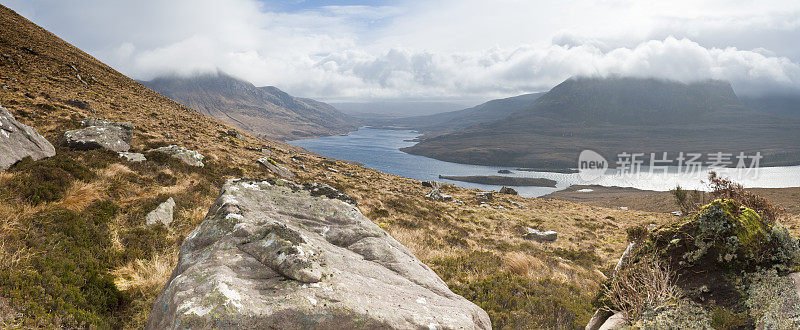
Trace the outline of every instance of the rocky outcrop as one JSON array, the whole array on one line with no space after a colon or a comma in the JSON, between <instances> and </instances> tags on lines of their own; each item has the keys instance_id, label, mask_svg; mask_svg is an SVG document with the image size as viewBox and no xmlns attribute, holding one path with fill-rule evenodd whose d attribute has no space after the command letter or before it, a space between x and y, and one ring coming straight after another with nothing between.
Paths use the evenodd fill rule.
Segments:
<instances>
[{"instance_id":1,"label":"rocky outcrop","mask_svg":"<svg viewBox=\"0 0 800 330\"><path fill-rule=\"evenodd\" d=\"M334 193L329 186L299 185L280 179L262 180L231 180L224 185L221 194L202 223L183 242L178 263L165 287L154 302L147 329L180 328L270 328L283 329L316 328L489 329L491 325L487 314L476 305L451 292L432 270L415 258L411 252L369 220L339 192Z\"/></svg>"},{"instance_id":2,"label":"rocky outcrop","mask_svg":"<svg viewBox=\"0 0 800 330\"><path fill-rule=\"evenodd\" d=\"M24 158L29 156L35 160L55 155L55 149L47 140L32 128L17 121L11 113L5 108L0 105L0 171L8 168L15 163Z\"/></svg>"},{"instance_id":3,"label":"rocky outcrop","mask_svg":"<svg viewBox=\"0 0 800 330\"><path fill-rule=\"evenodd\" d=\"M173 214L175 205L176 205L174 200L171 196L168 200L161 204L155 209L147 214L145 221L146 226L154 226L160 224L166 227L170 225L174 219Z\"/></svg>"},{"instance_id":4,"label":"rocky outcrop","mask_svg":"<svg viewBox=\"0 0 800 330\"><path fill-rule=\"evenodd\" d=\"M103 119L90 117L84 119L81 124L86 128L66 131L64 135L64 143L71 148L79 150L87 150L104 148L110 150L118 152L127 152L130 148L130 144L133 136L132 132L134 128L129 122L118 123Z\"/></svg>"},{"instance_id":5,"label":"rocky outcrop","mask_svg":"<svg viewBox=\"0 0 800 330\"><path fill-rule=\"evenodd\" d=\"M293 179L296 177L294 173L284 167L277 164L277 162L269 157L263 157L258 159L257 158L257 162L268 169L271 172L277 175L282 178L289 179ZM339 171L333 170L337 172Z\"/></svg>"},{"instance_id":6,"label":"rocky outcrop","mask_svg":"<svg viewBox=\"0 0 800 330\"><path fill-rule=\"evenodd\" d=\"M151 151L167 154L183 162L188 165L198 167L202 167L205 165L202 161L205 157L197 151L187 149L184 147L179 147L176 145L170 145L168 146L162 147L154 149Z\"/></svg>"},{"instance_id":7,"label":"rocky outcrop","mask_svg":"<svg viewBox=\"0 0 800 330\"><path fill-rule=\"evenodd\" d=\"M438 181L423 181L422 184L422 186L431 188L438 189L444 186L444 185L442 182Z\"/></svg>"}]
</instances>

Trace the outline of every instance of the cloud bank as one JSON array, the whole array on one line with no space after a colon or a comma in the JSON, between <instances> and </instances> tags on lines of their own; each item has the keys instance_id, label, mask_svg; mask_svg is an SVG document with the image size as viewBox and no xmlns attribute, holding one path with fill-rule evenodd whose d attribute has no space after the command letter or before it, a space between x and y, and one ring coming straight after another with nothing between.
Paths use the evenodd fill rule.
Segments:
<instances>
[{"instance_id":1,"label":"cloud bank","mask_svg":"<svg viewBox=\"0 0 800 330\"><path fill-rule=\"evenodd\" d=\"M489 3L482 1L394 2L377 6L352 5L330 6L307 4L301 9L281 8L274 3L251 0L101 1L14 0L5 4L133 78L147 80L163 74L184 74L221 70L261 85L275 85L293 94L331 101L388 100L461 100L470 102L548 89L573 75L601 76L616 75L673 79L687 82L705 79L728 79L740 95L800 91L800 25L800 4L787 1L763 1L756 5L725 1L695 2L676 1L665 7L624 0L605 2L521 1L505 0Z\"/></svg>"}]
</instances>

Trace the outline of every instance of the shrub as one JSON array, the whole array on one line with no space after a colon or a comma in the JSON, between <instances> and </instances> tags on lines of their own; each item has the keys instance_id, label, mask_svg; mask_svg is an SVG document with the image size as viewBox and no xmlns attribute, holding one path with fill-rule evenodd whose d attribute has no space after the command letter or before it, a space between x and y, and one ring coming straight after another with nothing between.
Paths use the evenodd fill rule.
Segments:
<instances>
[{"instance_id":1,"label":"shrub","mask_svg":"<svg viewBox=\"0 0 800 330\"><path fill-rule=\"evenodd\" d=\"M7 241L15 243L11 249L25 249L36 256L25 261L13 268L0 269L0 290L23 314L22 326L51 327L55 325L70 328L80 327L109 328L115 312L128 300L117 288L108 272L117 256L111 248L108 225L118 209L109 201L95 202L81 214L62 208L50 208L21 220L24 225L22 230L13 232Z\"/></svg>"},{"instance_id":2,"label":"shrub","mask_svg":"<svg viewBox=\"0 0 800 330\"><path fill-rule=\"evenodd\" d=\"M57 155L52 157L34 161L29 156L13 166L10 171L16 174L10 183L11 189L20 197L29 203L35 205L46 202L50 202L61 199L74 180L88 181L94 177L93 172L87 167L79 163L67 155Z\"/></svg>"},{"instance_id":3,"label":"shrub","mask_svg":"<svg viewBox=\"0 0 800 330\"><path fill-rule=\"evenodd\" d=\"M644 256L634 263L616 273L615 279L605 289L607 301L612 309L623 313L628 321L633 321L641 319L645 312L659 311L676 307L682 296L680 291L675 284L676 276L667 264L652 256Z\"/></svg>"}]
</instances>

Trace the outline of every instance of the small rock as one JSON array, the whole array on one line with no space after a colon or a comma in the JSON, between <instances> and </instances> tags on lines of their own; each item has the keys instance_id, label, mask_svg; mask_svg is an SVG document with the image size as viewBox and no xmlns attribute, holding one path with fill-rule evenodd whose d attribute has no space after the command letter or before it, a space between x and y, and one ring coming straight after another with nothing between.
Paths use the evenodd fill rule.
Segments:
<instances>
[{"instance_id":1,"label":"small rock","mask_svg":"<svg viewBox=\"0 0 800 330\"><path fill-rule=\"evenodd\" d=\"M198 152L174 145L171 145L163 147L157 148L151 151L156 152L167 154L175 158L180 160L186 164L191 166L202 167L204 166L203 160L204 156Z\"/></svg>"},{"instance_id":2,"label":"small rock","mask_svg":"<svg viewBox=\"0 0 800 330\"><path fill-rule=\"evenodd\" d=\"M610 317L600 326L599 330L609 330L622 328L627 322L626 322L624 314L621 312L617 312Z\"/></svg>"},{"instance_id":3,"label":"small rock","mask_svg":"<svg viewBox=\"0 0 800 330\"><path fill-rule=\"evenodd\" d=\"M524 207L519 204L515 202L512 201L509 203L520 209L524 209Z\"/></svg>"},{"instance_id":4,"label":"small rock","mask_svg":"<svg viewBox=\"0 0 800 330\"><path fill-rule=\"evenodd\" d=\"M680 211L673 211L669 213L673 214L671 215L678 216L682 216L682 212Z\"/></svg>"},{"instance_id":5,"label":"small rock","mask_svg":"<svg viewBox=\"0 0 800 330\"><path fill-rule=\"evenodd\" d=\"M477 192L476 195L475 199L481 201L492 201L493 199L493 193L491 192Z\"/></svg>"},{"instance_id":6,"label":"small rock","mask_svg":"<svg viewBox=\"0 0 800 330\"><path fill-rule=\"evenodd\" d=\"M154 210L147 214L145 221L146 226L150 227L158 224L162 224L167 227L173 220L173 213L175 205L174 199L171 196L168 200L161 204Z\"/></svg>"},{"instance_id":7,"label":"small rock","mask_svg":"<svg viewBox=\"0 0 800 330\"><path fill-rule=\"evenodd\" d=\"M327 170L334 173L339 173L339 171L338 170L331 167L327 167Z\"/></svg>"},{"instance_id":8,"label":"small rock","mask_svg":"<svg viewBox=\"0 0 800 330\"><path fill-rule=\"evenodd\" d=\"M268 157L262 157L256 161L267 168L267 169L280 177L287 179L293 179L296 177L294 173L284 167L279 165L272 159Z\"/></svg>"},{"instance_id":9,"label":"small rock","mask_svg":"<svg viewBox=\"0 0 800 330\"><path fill-rule=\"evenodd\" d=\"M518 193L515 189L505 186L503 186L499 191L499 193L503 194L518 195Z\"/></svg>"},{"instance_id":10,"label":"small rock","mask_svg":"<svg viewBox=\"0 0 800 330\"><path fill-rule=\"evenodd\" d=\"M427 194L425 195L425 199L426 198L438 201L445 201L445 202L454 200L453 199L453 197L449 195L441 193L439 189L435 188Z\"/></svg>"},{"instance_id":11,"label":"small rock","mask_svg":"<svg viewBox=\"0 0 800 330\"><path fill-rule=\"evenodd\" d=\"M620 209L618 210L628 210L628 207L622 206L618 208Z\"/></svg>"},{"instance_id":12,"label":"small rock","mask_svg":"<svg viewBox=\"0 0 800 330\"><path fill-rule=\"evenodd\" d=\"M128 161L131 162L142 162L146 161L146 157L142 154L141 153L123 152L119 152L119 157L124 158Z\"/></svg>"},{"instance_id":13,"label":"small rock","mask_svg":"<svg viewBox=\"0 0 800 330\"><path fill-rule=\"evenodd\" d=\"M486 203L483 203L483 202L478 206L486 208L491 208L491 205Z\"/></svg>"},{"instance_id":14,"label":"small rock","mask_svg":"<svg viewBox=\"0 0 800 330\"><path fill-rule=\"evenodd\" d=\"M524 239L533 240L539 242L552 242L556 241L557 237L557 232L553 231L540 231L536 229L527 228L528 232L522 236Z\"/></svg>"},{"instance_id":15,"label":"small rock","mask_svg":"<svg viewBox=\"0 0 800 330\"><path fill-rule=\"evenodd\" d=\"M455 199L457 200L453 200L453 203L460 205L465 205L465 202Z\"/></svg>"}]
</instances>

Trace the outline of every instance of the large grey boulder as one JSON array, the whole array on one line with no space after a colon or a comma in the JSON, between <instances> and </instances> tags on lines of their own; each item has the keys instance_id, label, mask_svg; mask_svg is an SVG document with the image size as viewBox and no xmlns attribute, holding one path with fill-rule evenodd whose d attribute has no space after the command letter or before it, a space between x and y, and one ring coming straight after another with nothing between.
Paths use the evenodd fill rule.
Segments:
<instances>
[{"instance_id":1,"label":"large grey boulder","mask_svg":"<svg viewBox=\"0 0 800 330\"><path fill-rule=\"evenodd\" d=\"M453 293L433 271L413 256L411 252L364 216L342 196L331 192L325 187L310 185L301 186L281 179L262 180L230 180L223 186L222 192L205 219L182 243L178 263L165 287L154 302L147 329L188 328L306 329L385 328L410 329L489 329L491 325L487 314L476 305ZM311 196L316 187L318 196Z\"/></svg>"},{"instance_id":2,"label":"large grey boulder","mask_svg":"<svg viewBox=\"0 0 800 330\"><path fill-rule=\"evenodd\" d=\"M87 150L103 148L117 152L126 152L130 149L130 145L133 135L133 126L129 123L117 123L104 119L89 117L83 120L81 124L86 128L66 131L64 135L64 141L66 145L74 149L81 150Z\"/></svg>"},{"instance_id":3,"label":"large grey boulder","mask_svg":"<svg viewBox=\"0 0 800 330\"><path fill-rule=\"evenodd\" d=\"M15 163L28 156L35 160L43 158L50 157L55 155L55 149L48 141L31 127L17 121L11 113L5 108L0 105L0 171L8 168Z\"/></svg>"},{"instance_id":4,"label":"large grey boulder","mask_svg":"<svg viewBox=\"0 0 800 330\"><path fill-rule=\"evenodd\" d=\"M435 188L427 194L425 196L426 198L438 201L445 201L445 202L454 200L453 199L453 197L447 194L443 194L438 188Z\"/></svg>"},{"instance_id":5,"label":"large grey boulder","mask_svg":"<svg viewBox=\"0 0 800 330\"><path fill-rule=\"evenodd\" d=\"M166 227L170 225L174 218L174 213L175 201L171 196L168 200L160 204L158 207L147 214L145 221L146 226L154 226L160 224Z\"/></svg>"},{"instance_id":6,"label":"large grey boulder","mask_svg":"<svg viewBox=\"0 0 800 330\"><path fill-rule=\"evenodd\" d=\"M176 145L170 145L151 150L151 151L161 153L167 154L174 158L178 159L188 165L198 167L202 167L205 165L202 161L205 157L197 151L187 149L184 147L180 147Z\"/></svg>"}]
</instances>

